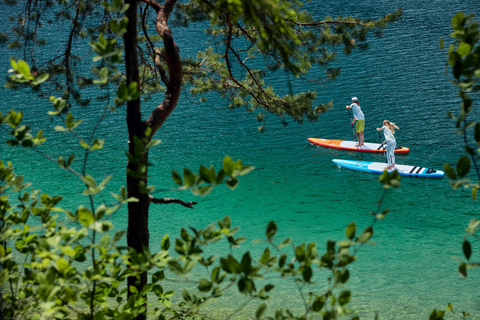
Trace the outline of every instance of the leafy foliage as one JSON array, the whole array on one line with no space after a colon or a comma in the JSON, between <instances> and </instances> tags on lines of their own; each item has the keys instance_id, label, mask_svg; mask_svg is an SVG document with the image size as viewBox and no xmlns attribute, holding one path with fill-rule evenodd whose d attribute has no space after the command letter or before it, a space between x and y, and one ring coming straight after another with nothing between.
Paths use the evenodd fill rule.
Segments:
<instances>
[{"instance_id":1,"label":"leafy foliage","mask_svg":"<svg viewBox=\"0 0 480 320\"><path fill-rule=\"evenodd\" d=\"M167 235L163 238L160 252L153 253L147 250L141 254L124 246L122 241L125 231L116 231L108 217L122 205L135 199L126 199L123 191L115 197L117 201L111 205L100 205L93 211L80 205L75 212L63 209L59 205L63 197L42 194L37 190L28 191L29 184L24 183L22 176L17 176L11 163L5 164L0 161L0 204L1 232L0 261L2 268L0 275L0 285L8 287L3 296L2 312L5 318L43 318L62 319L75 315L80 319L130 319L144 311L145 298L146 294L155 297L148 300L153 307L152 314L163 319L174 316L180 312L183 316L201 314L201 308L211 300L217 299L234 288L251 299L251 304L257 304L256 318L274 319L263 315L268 307L261 301L269 298L275 287L273 283L259 284L265 279L293 279L299 289L299 295L304 298L305 310L303 315L294 315L290 310L277 310L276 314L288 319L304 319L310 315L322 314L325 319L333 319L338 315L353 313L348 305L352 297L351 292L343 288L351 276L347 267L357 259L356 253L373 235L372 225L357 235L356 224L352 222L346 229L347 240L337 241L328 241L325 254L320 255L315 243L294 245L291 239L276 241L277 225L273 221L268 224L263 242L269 244L260 256L254 258L249 251L244 253L236 252L221 257L204 255L204 247L225 241L231 247L238 247L247 239L236 236L238 228L232 226L231 219L227 216L203 229L190 228L190 232L182 228L173 248ZM190 274L194 268L204 268L206 272L196 278L196 290L183 289L181 302L173 300L174 289L177 285L177 276L184 277ZM328 270L331 274L329 284L323 292L311 291L305 292L313 281L315 271ZM141 293L134 287L125 287L126 277L139 275L150 270L150 280ZM18 194L18 204L12 204L9 195L12 191ZM127 300L125 294L129 289L132 294ZM32 222L39 217L40 223Z\"/></svg>"},{"instance_id":2,"label":"leafy foliage","mask_svg":"<svg viewBox=\"0 0 480 320\"><path fill-rule=\"evenodd\" d=\"M480 187L480 171L477 163L480 153L480 122L469 120L474 104L474 99L480 90L480 47L478 43L480 36L478 22L474 20L474 15L466 15L462 12L458 12L451 21L453 31L450 36L454 39L454 43L449 46L447 66L451 70L453 78L451 82L458 90L458 94L461 101L458 115L448 112L449 117L455 121L455 125L464 142L466 154L458 158L456 165L446 163L443 167L453 189L461 187L471 190L472 198L477 199L477 191ZM466 278L468 269L480 266L479 262L472 261L473 248L470 239L478 240L477 233L480 221L473 219L469 223L462 244L462 252L465 259L459 259L460 263L458 269L460 277ZM429 319L444 319L445 312L435 309L430 315ZM463 311L459 314L453 310L453 306L449 304L447 310L464 319L470 315ZM473 168L477 180L473 181L467 177ZM473 127L473 136L476 146L472 147L469 143ZM444 50L444 40L441 38L440 47Z\"/></svg>"},{"instance_id":3,"label":"leafy foliage","mask_svg":"<svg viewBox=\"0 0 480 320\"><path fill-rule=\"evenodd\" d=\"M454 167L449 164L444 165L447 176L451 179L450 183L454 189L461 187L470 188L472 192L472 198L476 199L477 195L477 191L480 187L480 177L479 168L477 163L480 153L480 123L469 119L474 103L472 97L477 95L480 90L480 48L478 41L480 37L479 28L479 23L473 19L474 15L469 15L459 12L452 19L452 27L453 31L451 37L456 41L448 47L448 65L451 69L453 77L452 83L457 87L461 101L458 115L449 113L450 118L454 120L459 133L462 135L465 142L465 149L466 155L461 156ZM472 253L472 247L470 243L467 239L468 236L474 236L478 228L478 221L475 219L469 223L463 244L463 252L467 262L461 262L459 269L460 276L467 277L467 268L478 267L480 264L476 263L470 261ZM477 180L472 182L467 176L473 168ZM468 142L472 136L477 146L473 148ZM442 39L441 45L442 49L444 43ZM473 128L473 135L469 136L472 133L471 128Z\"/></svg>"},{"instance_id":4,"label":"leafy foliage","mask_svg":"<svg viewBox=\"0 0 480 320\"><path fill-rule=\"evenodd\" d=\"M152 137L176 105L175 96L183 85L193 94L203 95L213 91L230 100L230 108L242 107L259 112L257 119L264 123L267 114L274 114L286 123L286 114L296 121L316 120L319 114L332 106L331 102L314 106L316 92L290 93L281 97L268 82L268 73L280 70L304 79L313 66L322 68L326 79L333 79L340 71L328 65L337 58L333 48L342 46L348 55L369 32L380 29L400 16L401 9L377 21L365 21L350 17L316 21L307 13L300 11L300 3L282 0L209 2L201 0L179 3L168 0L162 8L156 1L142 1L137 13L137 1L46 2L31 0L25 8L14 1L7 2L19 9L14 30L7 36L0 36L10 49L26 47L24 59L12 59L7 87L36 90L53 107L47 114L55 121L54 130L75 137L83 152L83 161L76 161L74 153L54 158L42 152L40 146L47 140L40 129L35 136L29 126L22 124L23 112L11 110L0 116L1 129L9 132L8 145L31 148L73 174L84 187L82 194L90 205L79 204L73 212L61 207L62 196L51 196L30 188L21 175L15 175L13 164L0 161L0 264L0 285L6 289L1 302L1 316L6 318L61 319L75 316L79 319L144 319L147 313L159 319L197 317L208 302L220 298L226 291L237 290L256 305L255 318L305 319L321 315L325 320L355 313L348 306L353 294L343 286L349 281L348 266L357 259L356 252L373 237L373 224L387 214L388 210L372 212L373 222L360 233L353 222L346 229L347 240L328 242L323 256L319 254L315 243L295 245L291 239L276 241L277 227L273 221L268 224L263 242L268 245L259 257L237 250L246 239L237 236L228 216L202 229L182 228L171 249L169 235L164 236L159 252L150 252L147 235L143 237L144 247L124 244L124 231L116 231L108 218L124 206L139 205L147 216L150 203L179 203L190 206L177 199L156 199L150 196L155 187L148 185L148 152L161 141ZM126 105L129 137L127 188L122 187L108 204L102 195L112 176L94 178L86 172L91 153L102 149L107 140L97 136L97 130L108 113ZM226 156L218 173L214 168L201 165L197 174L185 167L182 177L175 169L171 177L180 187L204 196L223 181L232 191L239 184L239 178L254 169ZM204 23L211 46L195 57L187 57L172 63L179 53L166 23L174 4L177 21ZM268 281L272 277L294 279L305 310L297 315L289 310L278 310L267 316L265 301L276 287ZM69 26L64 39L56 39L60 51L40 62L35 52L44 41L41 37L43 28L51 23L64 23ZM81 134L84 124L75 107L89 105L92 100L83 96L83 90L90 87L97 91L96 99L104 104L103 112L87 137ZM152 113L148 120L141 120L140 100L151 98L159 90L165 90L165 100ZM330 272L326 290L319 292L308 289L315 280L315 270ZM178 281L200 268L207 276L193 278L195 289L179 288ZM218 257L205 255L205 247L222 243L230 247L230 253ZM139 67L124 62L138 59L122 45L133 38L138 53ZM382 179L385 189L398 186L398 177L387 174ZM77 56L75 47L88 44L92 50L86 57ZM156 35L149 30L150 20L155 20ZM80 64L91 59L90 73ZM174 299L174 293L181 290L181 298ZM94 204L97 197L102 197L101 204Z\"/></svg>"}]
</instances>

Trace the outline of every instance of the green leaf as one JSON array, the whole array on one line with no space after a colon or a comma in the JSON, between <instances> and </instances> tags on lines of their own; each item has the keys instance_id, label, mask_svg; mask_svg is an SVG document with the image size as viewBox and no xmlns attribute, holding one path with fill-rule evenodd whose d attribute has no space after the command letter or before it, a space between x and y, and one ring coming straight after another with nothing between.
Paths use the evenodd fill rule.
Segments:
<instances>
[{"instance_id":1,"label":"green leaf","mask_svg":"<svg viewBox=\"0 0 480 320\"><path fill-rule=\"evenodd\" d=\"M240 273L240 265L236 259L232 256L230 255L229 254L227 258L222 258L220 259L220 263L222 267L222 269L229 273L236 274Z\"/></svg>"},{"instance_id":2,"label":"green leaf","mask_svg":"<svg viewBox=\"0 0 480 320\"><path fill-rule=\"evenodd\" d=\"M468 156L463 156L458 159L458 160L456 168L457 173L460 178L465 177L469 171L471 166L470 159L469 160Z\"/></svg>"},{"instance_id":3,"label":"green leaf","mask_svg":"<svg viewBox=\"0 0 480 320\"><path fill-rule=\"evenodd\" d=\"M480 123L477 122L475 125L474 130L474 137L476 142L479 147L480 145Z\"/></svg>"},{"instance_id":4,"label":"green leaf","mask_svg":"<svg viewBox=\"0 0 480 320\"><path fill-rule=\"evenodd\" d=\"M38 85L44 82L49 79L49 74L47 73L43 73L45 74L42 74L35 79L34 84L37 85Z\"/></svg>"},{"instance_id":5,"label":"green leaf","mask_svg":"<svg viewBox=\"0 0 480 320\"><path fill-rule=\"evenodd\" d=\"M466 267L467 267L465 263L462 263L459 267L458 272L459 270L459 273L462 278L466 278L467 276L467 272Z\"/></svg>"},{"instance_id":6,"label":"green leaf","mask_svg":"<svg viewBox=\"0 0 480 320\"><path fill-rule=\"evenodd\" d=\"M84 206L80 206L77 210L76 216L78 217L80 223L85 226L87 227L91 225L91 224L95 222L94 216L92 212L85 207Z\"/></svg>"},{"instance_id":7,"label":"green leaf","mask_svg":"<svg viewBox=\"0 0 480 320\"><path fill-rule=\"evenodd\" d=\"M213 285L212 282L209 281L205 279L201 279L199 280L198 289L202 292L206 292L210 291Z\"/></svg>"},{"instance_id":8,"label":"green leaf","mask_svg":"<svg viewBox=\"0 0 480 320\"><path fill-rule=\"evenodd\" d=\"M140 96L140 92L138 91L138 87L137 82L131 82L128 86L127 91L128 91L126 99L128 101L133 101L137 100Z\"/></svg>"},{"instance_id":9,"label":"green leaf","mask_svg":"<svg viewBox=\"0 0 480 320\"><path fill-rule=\"evenodd\" d=\"M206 185L201 187L197 189L196 188L197 193L194 192L194 194L202 196L208 195L213 189L215 187L211 185Z\"/></svg>"},{"instance_id":10,"label":"green leaf","mask_svg":"<svg viewBox=\"0 0 480 320\"><path fill-rule=\"evenodd\" d=\"M91 147L92 152L94 150L98 150L102 149L105 142L105 140L103 140L96 138L92 144L92 149Z\"/></svg>"},{"instance_id":11,"label":"green leaf","mask_svg":"<svg viewBox=\"0 0 480 320\"><path fill-rule=\"evenodd\" d=\"M55 125L54 130L61 132L63 132L70 131L68 129L62 126L56 126Z\"/></svg>"},{"instance_id":12,"label":"green leaf","mask_svg":"<svg viewBox=\"0 0 480 320\"><path fill-rule=\"evenodd\" d=\"M161 249L164 250L168 250L170 246L170 242L169 237L168 235L165 235L162 240L161 243Z\"/></svg>"},{"instance_id":13,"label":"green leaf","mask_svg":"<svg viewBox=\"0 0 480 320\"><path fill-rule=\"evenodd\" d=\"M443 320L444 318L445 312L441 310L438 310L438 312L435 308L430 315L428 320Z\"/></svg>"},{"instance_id":14,"label":"green leaf","mask_svg":"<svg viewBox=\"0 0 480 320\"><path fill-rule=\"evenodd\" d=\"M10 63L13 69L13 70L17 70L18 69L18 65L16 61L14 60L16 59L10 58Z\"/></svg>"},{"instance_id":15,"label":"green leaf","mask_svg":"<svg viewBox=\"0 0 480 320\"><path fill-rule=\"evenodd\" d=\"M281 269L284 265L286 261L287 257L287 255L286 254L282 254L279 259L278 264Z\"/></svg>"},{"instance_id":16,"label":"green leaf","mask_svg":"<svg viewBox=\"0 0 480 320\"><path fill-rule=\"evenodd\" d=\"M240 270L247 275L249 274L252 269L252 260L250 254L250 252L246 252L243 256L240 265Z\"/></svg>"},{"instance_id":17,"label":"green leaf","mask_svg":"<svg viewBox=\"0 0 480 320\"><path fill-rule=\"evenodd\" d=\"M346 229L346 235L348 239L352 240L355 236L356 229L356 225L355 222L351 222Z\"/></svg>"},{"instance_id":18,"label":"green leaf","mask_svg":"<svg viewBox=\"0 0 480 320\"><path fill-rule=\"evenodd\" d=\"M110 175L108 176L102 181L101 182L99 185L100 188L102 188L110 181L113 176L114 175Z\"/></svg>"},{"instance_id":19,"label":"green leaf","mask_svg":"<svg viewBox=\"0 0 480 320\"><path fill-rule=\"evenodd\" d=\"M335 281L341 284L344 284L348 282L350 275L348 269L343 269L335 272Z\"/></svg>"},{"instance_id":20,"label":"green leaf","mask_svg":"<svg viewBox=\"0 0 480 320\"><path fill-rule=\"evenodd\" d=\"M117 232L116 231L114 238L114 240L112 241L116 242L120 240L126 233L126 230L122 230Z\"/></svg>"},{"instance_id":21,"label":"green leaf","mask_svg":"<svg viewBox=\"0 0 480 320\"><path fill-rule=\"evenodd\" d=\"M70 111L67 115L66 120L65 119L66 128L70 130L73 129L74 122L74 118L71 112Z\"/></svg>"},{"instance_id":22,"label":"green leaf","mask_svg":"<svg viewBox=\"0 0 480 320\"><path fill-rule=\"evenodd\" d=\"M476 219L472 219L469 223L467 230L468 231L473 233L474 232L477 230L480 224L480 221Z\"/></svg>"},{"instance_id":23,"label":"green leaf","mask_svg":"<svg viewBox=\"0 0 480 320\"><path fill-rule=\"evenodd\" d=\"M247 174L254 170L254 167L252 166L241 166L243 167L239 170L238 171L238 176L242 176Z\"/></svg>"},{"instance_id":24,"label":"green leaf","mask_svg":"<svg viewBox=\"0 0 480 320\"><path fill-rule=\"evenodd\" d=\"M215 181L216 184L221 184L226 175L224 170L222 168L218 173L216 178Z\"/></svg>"},{"instance_id":25,"label":"green leaf","mask_svg":"<svg viewBox=\"0 0 480 320\"><path fill-rule=\"evenodd\" d=\"M172 170L172 178L175 183L181 186L183 185L183 183L182 179L180 175L176 170Z\"/></svg>"},{"instance_id":26,"label":"green leaf","mask_svg":"<svg viewBox=\"0 0 480 320\"><path fill-rule=\"evenodd\" d=\"M472 48L470 44L463 42L458 46L457 51L460 55L462 57L463 57L470 53L470 52Z\"/></svg>"},{"instance_id":27,"label":"green leaf","mask_svg":"<svg viewBox=\"0 0 480 320\"><path fill-rule=\"evenodd\" d=\"M292 239L290 238L286 238L288 239L285 239L282 243L278 245L279 250L280 249L288 245L292 242Z\"/></svg>"},{"instance_id":28,"label":"green leaf","mask_svg":"<svg viewBox=\"0 0 480 320\"><path fill-rule=\"evenodd\" d=\"M20 73L27 78L33 79L33 76L31 76L31 71L29 66L26 62L22 60L18 60L17 65L18 63L18 69L17 69L19 73Z\"/></svg>"},{"instance_id":29,"label":"green leaf","mask_svg":"<svg viewBox=\"0 0 480 320\"><path fill-rule=\"evenodd\" d=\"M466 240L464 240L462 247L464 255L468 261L470 259L472 252L472 248L470 242Z\"/></svg>"},{"instance_id":30,"label":"green leaf","mask_svg":"<svg viewBox=\"0 0 480 320\"><path fill-rule=\"evenodd\" d=\"M275 235L277 231L277 225L274 221L270 221L268 225L267 226L266 231L266 235L268 239L270 239L275 236Z\"/></svg>"},{"instance_id":31,"label":"green leaf","mask_svg":"<svg viewBox=\"0 0 480 320\"><path fill-rule=\"evenodd\" d=\"M223 160L223 166L222 168L226 175L231 176L232 176L233 172L235 168L235 164L231 157L227 156L225 156Z\"/></svg>"},{"instance_id":32,"label":"green leaf","mask_svg":"<svg viewBox=\"0 0 480 320\"><path fill-rule=\"evenodd\" d=\"M264 303L260 304L257 308L256 313L256 319L260 319L263 315L265 312L267 308L267 305Z\"/></svg>"},{"instance_id":33,"label":"green leaf","mask_svg":"<svg viewBox=\"0 0 480 320\"><path fill-rule=\"evenodd\" d=\"M338 298L338 301L341 306L343 306L349 303L351 298L351 292L349 291L345 291L341 292Z\"/></svg>"},{"instance_id":34,"label":"green leaf","mask_svg":"<svg viewBox=\"0 0 480 320\"><path fill-rule=\"evenodd\" d=\"M447 163L445 164L444 165L444 170L448 178L455 180L457 179L457 177L454 169Z\"/></svg>"},{"instance_id":35,"label":"green leaf","mask_svg":"<svg viewBox=\"0 0 480 320\"><path fill-rule=\"evenodd\" d=\"M89 187L92 188L96 188L97 186L97 185L94 179L89 175L85 175L85 176L81 178L84 183Z\"/></svg>"},{"instance_id":36,"label":"green leaf","mask_svg":"<svg viewBox=\"0 0 480 320\"><path fill-rule=\"evenodd\" d=\"M221 268L218 266L212 270L212 272L211 277L212 281L218 284L222 282L224 278L223 274L222 276Z\"/></svg>"},{"instance_id":37,"label":"green leaf","mask_svg":"<svg viewBox=\"0 0 480 320\"><path fill-rule=\"evenodd\" d=\"M161 141L160 139L153 139L148 143L147 144L145 148L148 149L149 149L158 145L162 142Z\"/></svg>"},{"instance_id":38,"label":"green leaf","mask_svg":"<svg viewBox=\"0 0 480 320\"><path fill-rule=\"evenodd\" d=\"M2 284L7 281L9 277L9 273L8 269L3 269L2 271L1 269L0 276L0 284Z\"/></svg>"},{"instance_id":39,"label":"green leaf","mask_svg":"<svg viewBox=\"0 0 480 320\"><path fill-rule=\"evenodd\" d=\"M118 88L117 91L117 97L123 102L125 100L126 100L128 92L127 91L127 87L125 83L121 83Z\"/></svg>"},{"instance_id":40,"label":"green leaf","mask_svg":"<svg viewBox=\"0 0 480 320\"><path fill-rule=\"evenodd\" d=\"M184 168L183 172L183 176L185 183L186 186L191 187L195 185L195 181L196 177L195 176L189 169L185 168Z\"/></svg>"},{"instance_id":41,"label":"green leaf","mask_svg":"<svg viewBox=\"0 0 480 320\"><path fill-rule=\"evenodd\" d=\"M304 266L299 270L301 270L303 278L306 282L310 282L312 275L313 277L313 272L311 267L309 266Z\"/></svg>"},{"instance_id":42,"label":"green leaf","mask_svg":"<svg viewBox=\"0 0 480 320\"><path fill-rule=\"evenodd\" d=\"M80 142L79 142L82 147L88 150L90 149L90 147L84 140L80 140Z\"/></svg>"},{"instance_id":43,"label":"green leaf","mask_svg":"<svg viewBox=\"0 0 480 320\"><path fill-rule=\"evenodd\" d=\"M231 219L228 215L223 218L221 224L222 222L222 229L227 228L225 229L230 229L231 227Z\"/></svg>"},{"instance_id":44,"label":"green leaf","mask_svg":"<svg viewBox=\"0 0 480 320\"><path fill-rule=\"evenodd\" d=\"M155 282L161 281L165 279L164 271L162 270L160 271L155 272L152 276L152 283L157 283Z\"/></svg>"},{"instance_id":45,"label":"green leaf","mask_svg":"<svg viewBox=\"0 0 480 320\"><path fill-rule=\"evenodd\" d=\"M174 260L170 260L168 263L168 265L171 271L172 271L178 275L182 275L184 274L182 266L176 261Z\"/></svg>"},{"instance_id":46,"label":"green leaf","mask_svg":"<svg viewBox=\"0 0 480 320\"><path fill-rule=\"evenodd\" d=\"M238 186L239 180L236 178L228 178L226 181L227 186L232 190L233 190Z\"/></svg>"},{"instance_id":47,"label":"green leaf","mask_svg":"<svg viewBox=\"0 0 480 320\"><path fill-rule=\"evenodd\" d=\"M214 170L213 172L213 176L211 169L206 168L205 166L201 165L199 169L199 172L201 179L208 183L211 183L215 181L216 176ZM213 167L214 166L210 167L213 168Z\"/></svg>"},{"instance_id":48,"label":"green leaf","mask_svg":"<svg viewBox=\"0 0 480 320\"><path fill-rule=\"evenodd\" d=\"M369 240L372 237L373 233L373 228L370 226L368 226L358 238L358 241L361 242L365 242Z\"/></svg>"},{"instance_id":49,"label":"green leaf","mask_svg":"<svg viewBox=\"0 0 480 320\"><path fill-rule=\"evenodd\" d=\"M193 301L192 300L192 298L189 292L188 292L185 288L182 292L183 299L187 302Z\"/></svg>"},{"instance_id":50,"label":"green leaf","mask_svg":"<svg viewBox=\"0 0 480 320\"><path fill-rule=\"evenodd\" d=\"M320 296L318 296L314 301L312 305L312 310L316 312L317 312L321 311L324 305L324 297Z\"/></svg>"},{"instance_id":51,"label":"green leaf","mask_svg":"<svg viewBox=\"0 0 480 320\"><path fill-rule=\"evenodd\" d=\"M99 74L100 76L100 80L95 79L93 82L95 84L106 84L108 81L108 75L109 71L107 67L103 67L100 71Z\"/></svg>"},{"instance_id":52,"label":"green leaf","mask_svg":"<svg viewBox=\"0 0 480 320\"><path fill-rule=\"evenodd\" d=\"M254 282L251 279L243 277L238 281L238 287L239 291L245 294L252 294L255 290L255 286Z\"/></svg>"},{"instance_id":53,"label":"green leaf","mask_svg":"<svg viewBox=\"0 0 480 320\"><path fill-rule=\"evenodd\" d=\"M471 110L473 106L473 102L465 93L463 99L463 100L461 103L461 114L462 116L466 116ZM464 86L469 88L469 84L467 83L463 85ZM460 86L463 86L462 85L461 83Z\"/></svg>"},{"instance_id":54,"label":"green leaf","mask_svg":"<svg viewBox=\"0 0 480 320\"><path fill-rule=\"evenodd\" d=\"M74 257L76 255L76 251L70 246L62 246L61 249L62 253L63 253L68 256L70 257Z\"/></svg>"},{"instance_id":55,"label":"green leaf","mask_svg":"<svg viewBox=\"0 0 480 320\"><path fill-rule=\"evenodd\" d=\"M452 19L451 24L452 22L452 28L455 30L462 30L465 22L465 16L462 12L458 12Z\"/></svg>"},{"instance_id":56,"label":"green leaf","mask_svg":"<svg viewBox=\"0 0 480 320\"><path fill-rule=\"evenodd\" d=\"M63 258L59 258L56 263L58 271L62 273L69 268L70 265L67 260Z\"/></svg>"}]
</instances>

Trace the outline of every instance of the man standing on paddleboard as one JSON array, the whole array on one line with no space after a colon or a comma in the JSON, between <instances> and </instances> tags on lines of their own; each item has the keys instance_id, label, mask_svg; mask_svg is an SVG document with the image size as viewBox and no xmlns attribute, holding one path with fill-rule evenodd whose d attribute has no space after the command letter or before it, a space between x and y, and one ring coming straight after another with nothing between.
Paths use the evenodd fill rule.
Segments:
<instances>
[{"instance_id":1,"label":"man standing on paddleboard","mask_svg":"<svg viewBox=\"0 0 480 320\"><path fill-rule=\"evenodd\" d=\"M359 101L357 97L353 97L352 100L352 104L345 107L348 109L352 109L353 115L353 119L351 123L353 125L356 120L355 131L356 132L358 139L358 143L355 147L360 147L364 145L364 133L365 117L360 107L360 105Z\"/></svg>"}]
</instances>

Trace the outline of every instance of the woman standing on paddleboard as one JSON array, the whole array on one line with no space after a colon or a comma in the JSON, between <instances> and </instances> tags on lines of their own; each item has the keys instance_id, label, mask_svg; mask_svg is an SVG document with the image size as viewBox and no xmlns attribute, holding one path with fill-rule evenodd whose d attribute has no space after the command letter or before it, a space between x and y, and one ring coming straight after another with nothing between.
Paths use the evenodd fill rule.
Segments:
<instances>
[{"instance_id":1,"label":"woman standing on paddleboard","mask_svg":"<svg viewBox=\"0 0 480 320\"><path fill-rule=\"evenodd\" d=\"M381 128L377 128L377 132L383 130L386 141L387 162L387 166L386 169L391 169L395 167L395 157L394 153L396 146L396 140L394 136L395 133L394 128L399 129L399 127L394 123L387 120L383 120L383 125Z\"/></svg>"},{"instance_id":2,"label":"woman standing on paddleboard","mask_svg":"<svg viewBox=\"0 0 480 320\"><path fill-rule=\"evenodd\" d=\"M359 101L357 97L353 97L352 100L352 104L345 107L348 109L352 109L353 115L353 119L351 123L353 125L357 120L355 127L355 131L357 135L358 139L358 143L355 147L360 147L364 145L364 133L365 117L360 107Z\"/></svg>"}]
</instances>

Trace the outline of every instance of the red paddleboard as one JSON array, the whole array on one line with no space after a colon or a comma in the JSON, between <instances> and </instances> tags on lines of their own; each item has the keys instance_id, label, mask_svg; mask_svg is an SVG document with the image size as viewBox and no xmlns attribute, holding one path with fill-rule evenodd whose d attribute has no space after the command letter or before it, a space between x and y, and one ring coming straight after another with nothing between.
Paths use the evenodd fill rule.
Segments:
<instances>
[{"instance_id":1,"label":"red paddleboard","mask_svg":"<svg viewBox=\"0 0 480 320\"><path fill-rule=\"evenodd\" d=\"M349 151L367 152L374 153L383 153L385 149L385 145L377 143L365 142L363 146L356 148L357 142L353 141L335 140L330 139L308 138L307 140L312 144L324 147ZM406 154L411 150L406 147L397 146L394 153L402 154Z\"/></svg>"}]
</instances>

